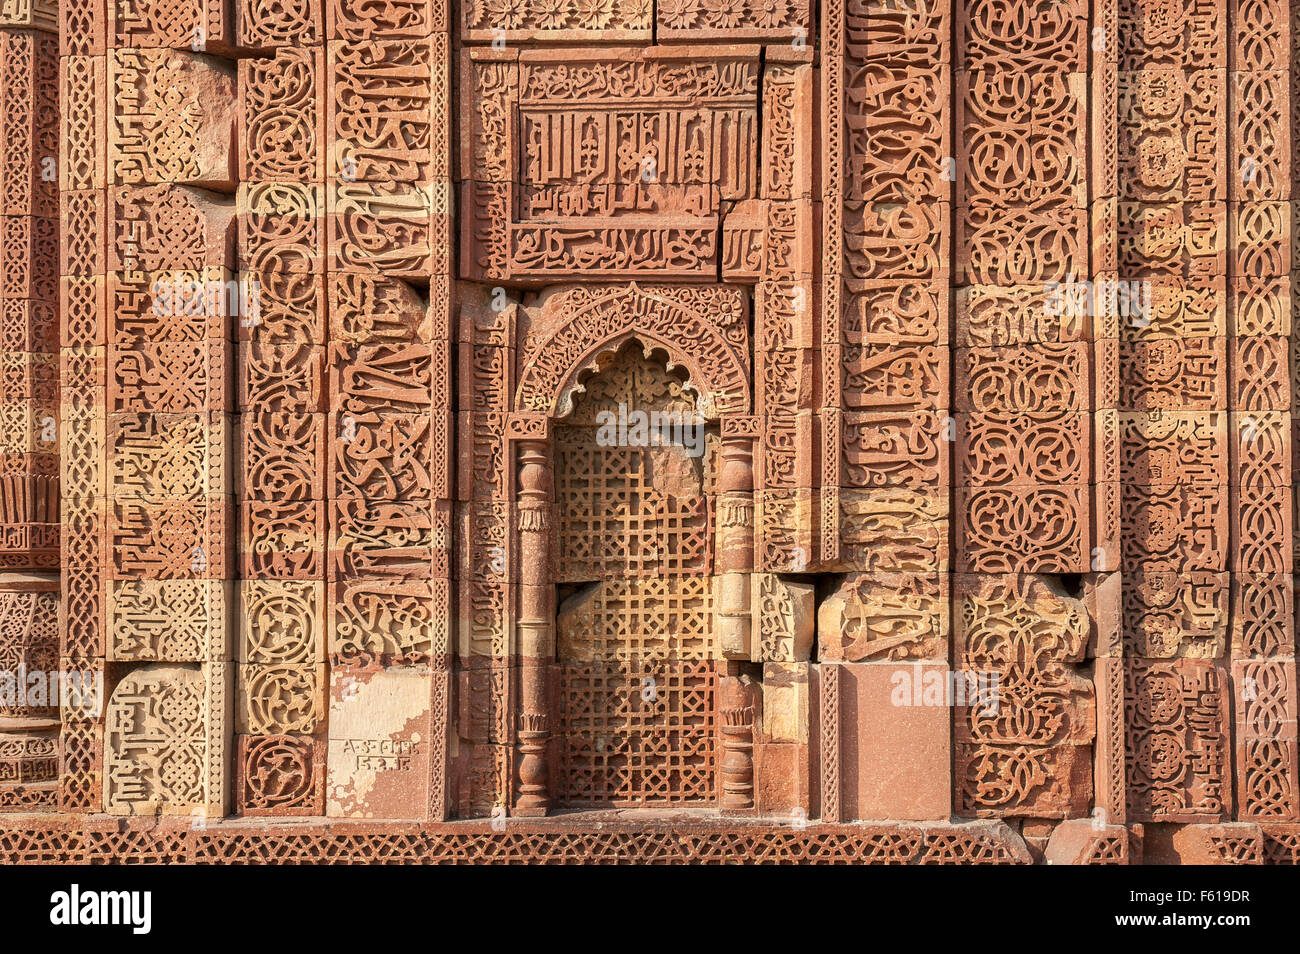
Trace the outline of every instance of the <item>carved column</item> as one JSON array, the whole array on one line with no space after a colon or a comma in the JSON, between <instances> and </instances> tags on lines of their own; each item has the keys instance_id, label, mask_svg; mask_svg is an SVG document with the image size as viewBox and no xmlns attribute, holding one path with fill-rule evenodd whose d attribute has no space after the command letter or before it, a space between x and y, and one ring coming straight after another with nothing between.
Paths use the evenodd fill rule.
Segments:
<instances>
[{"instance_id":1,"label":"carved column","mask_svg":"<svg viewBox=\"0 0 1300 954\"><path fill-rule=\"evenodd\" d=\"M753 449L756 426L752 417L724 419L722 427L721 464L718 479L719 490L715 553L716 636L722 656L729 659L749 659L751 655L750 577L754 564Z\"/></svg>"},{"instance_id":2,"label":"carved column","mask_svg":"<svg viewBox=\"0 0 1300 954\"><path fill-rule=\"evenodd\" d=\"M54 811L58 806L57 755L60 734L59 649L58 605L60 548L58 439L60 407L57 261L59 238L56 170L58 154L58 63L57 8L47 0L5 5L0 11L0 119L6 145L6 163L0 174L0 235L5 251L0 267L0 479L0 812Z\"/></svg>"},{"instance_id":3,"label":"carved column","mask_svg":"<svg viewBox=\"0 0 1300 954\"><path fill-rule=\"evenodd\" d=\"M721 808L725 812L745 812L754 809L754 708L750 678L742 673L742 661L751 657L752 625L750 578L754 562L753 446L756 429L753 417L723 420L715 558L716 636L721 657L719 708L722 754L720 765Z\"/></svg>"},{"instance_id":4,"label":"carved column","mask_svg":"<svg viewBox=\"0 0 1300 954\"><path fill-rule=\"evenodd\" d=\"M550 514L552 495L552 468L549 444L549 422L545 417L529 415L512 419L511 428L515 441L518 475L516 512L519 543L519 573L516 653L520 687L518 734L518 793L514 814L525 816L544 816L550 807L548 750L551 720L547 679L548 669L555 653L555 597L550 562Z\"/></svg>"}]
</instances>

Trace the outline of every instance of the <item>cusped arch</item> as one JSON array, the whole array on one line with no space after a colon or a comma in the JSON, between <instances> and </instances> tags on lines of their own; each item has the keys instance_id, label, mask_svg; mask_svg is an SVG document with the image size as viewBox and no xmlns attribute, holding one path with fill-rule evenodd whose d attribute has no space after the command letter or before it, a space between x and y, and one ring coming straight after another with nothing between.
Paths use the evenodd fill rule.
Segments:
<instances>
[{"instance_id":1,"label":"cusped arch","mask_svg":"<svg viewBox=\"0 0 1300 954\"><path fill-rule=\"evenodd\" d=\"M638 340L647 356L656 351L667 353L669 368L680 367L688 371L690 388L698 394L698 411L707 418L751 413L750 370L746 300L741 289L723 285L677 286L630 284L614 286L585 286L557 292L545 300L538 323L541 333L526 354L516 394L515 409L562 419L572 411L574 396L583 389L583 373L596 370L630 340Z\"/></svg>"}]
</instances>

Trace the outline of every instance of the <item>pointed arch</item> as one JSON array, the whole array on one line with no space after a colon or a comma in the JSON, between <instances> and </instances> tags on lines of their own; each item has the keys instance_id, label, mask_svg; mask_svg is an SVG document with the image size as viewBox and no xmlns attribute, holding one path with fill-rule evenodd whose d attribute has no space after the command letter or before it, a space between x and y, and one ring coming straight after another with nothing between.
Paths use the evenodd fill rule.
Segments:
<instances>
[{"instance_id":1,"label":"pointed arch","mask_svg":"<svg viewBox=\"0 0 1300 954\"><path fill-rule=\"evenodd\" d=\"M710 419L726 414L749 414L751 409L749 342L746 299L741 289L724 285L645 285L633 283L560 289L550 294L541 305L535 328L535 344L526 347L516 395L516 409L561 418L571 413L574 395L582 390L584 372L599 370L627 341L638 340L647 356L658 350L668 355L668 368L683 367L689 375L689 385L699 397L699 412Z\"/></svg>"}]
</instances>

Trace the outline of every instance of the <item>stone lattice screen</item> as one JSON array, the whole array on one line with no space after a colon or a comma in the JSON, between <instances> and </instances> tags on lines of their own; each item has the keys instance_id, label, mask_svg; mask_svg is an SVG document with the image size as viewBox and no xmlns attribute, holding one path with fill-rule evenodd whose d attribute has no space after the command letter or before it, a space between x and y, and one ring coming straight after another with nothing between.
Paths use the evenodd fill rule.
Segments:
<instances>
[{"instance_id":1,"label":"stone lattice screen","mask_svg":"<svg viewBox=\"0 0 1300 954\"><path fill-rule=\"evenodd\" d=\"M0 857L193 860L727 858L1033 862L1290 861L1300 856L1294 585L1295 316L1296 8L1273 0L514 0L14 0L0 4L0 349L0 664L81 674L103 689L95 700L0 701L0 811L39 812L0 823ZM638 407L702 418L704 457L604 443L594 414Z\"/></svg>"}]
</instances>

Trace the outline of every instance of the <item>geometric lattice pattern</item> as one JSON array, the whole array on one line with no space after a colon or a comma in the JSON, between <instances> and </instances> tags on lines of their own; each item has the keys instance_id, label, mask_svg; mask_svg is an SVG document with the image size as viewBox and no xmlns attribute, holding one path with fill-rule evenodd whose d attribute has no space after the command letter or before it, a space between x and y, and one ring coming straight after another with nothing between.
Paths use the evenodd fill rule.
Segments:
<instances>
[{"instance_id":1,"label":"geometric lattice pattern","mask_svg":"<svg viewBox=\"0 0 1300 954\"><path fill-rule=\"evenodd\" d=\"M1294 863L1300 856L1300 692L1296 671L1300 255L1300 48L1296 2L1241 0L0 0L0 695L0 861L893 861Z\"/></svg>"},{"instance_id":2,"label":"geometric lattice pattern","mask_svg":"<svg viewBox=\"0 0 1300 954\"><path fill-rule=\"evenodd\" d=\"M694 403L679 381L631 349L624 349L588 386L573 412L574 423L557 428L557 483L563 580L594 579L599 581L560 607L561 733L565 741L561 767L561 797L566 804L628 806L689 802L710 803L715 796L715 674L711 582L709 577L710 503L706 481L708 458L690 458L683 446L657 448L608 446L610 433L597 427L603 421L650 411L683 413L692 427Z\"/></svg>"}]
</instances>

